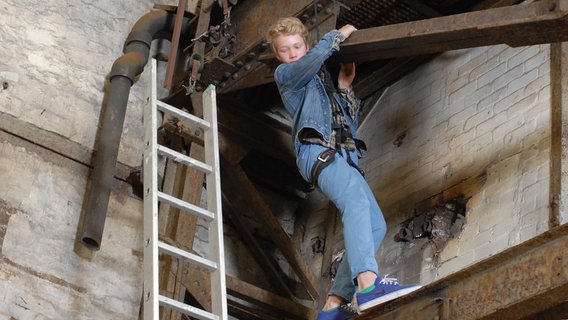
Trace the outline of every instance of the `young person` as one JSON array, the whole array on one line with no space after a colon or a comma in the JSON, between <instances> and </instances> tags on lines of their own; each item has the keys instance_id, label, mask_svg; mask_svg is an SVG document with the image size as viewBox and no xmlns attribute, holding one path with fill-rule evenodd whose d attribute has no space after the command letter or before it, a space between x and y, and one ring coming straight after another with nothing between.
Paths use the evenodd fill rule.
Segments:
<instances>
[{"instance_id":1,"label":"young person","mask_svg":"<svg viewBox=\"0 0 568 320\"><path fill-rule=\"evenodd\" d=\"M355 76L355 63L341 64L337 81L338 92L324 65L325 61L335 52L339 50L339 45L357 29L349 24L325 34L311 50L307 41L308 30L298 18L280 18L268 31L266 38L281 64L276 68L274 77L285 107L292 117L292 135L298 169L305 180L319 188L340 210L344 227L344 236L347 254L340 265L335 279L322 310L318 314L318 319L348 319L371 307L418 289L419 285L402 286L393 279L379 277L378 267L375 255L385 235L386 225L382 212L358 165L358 160L365 148L364 143L356 138L360 102L352 92L352 82Z\"/></svg>"}]
</instances>

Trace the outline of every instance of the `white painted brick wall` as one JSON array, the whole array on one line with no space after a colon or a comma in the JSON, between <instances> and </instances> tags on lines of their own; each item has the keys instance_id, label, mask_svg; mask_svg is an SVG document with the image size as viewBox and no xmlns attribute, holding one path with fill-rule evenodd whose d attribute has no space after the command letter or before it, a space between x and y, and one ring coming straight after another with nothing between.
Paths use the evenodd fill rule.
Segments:
<instances>
[{"instance_id":1,"label":"white painted brick wall","mask_svg":"<svg viewBox=\"0 0 568 320\"><path fill-rule=\"evenodd\" d=\"M137 319L141 294L141 256L142 244L141 223L141 202L129 197L119 198L111 196L102 249L98 252L83 256L76 253L74 247L88 168L70 160L36 148L25 143L20 146L11 144L2 138L0 144L0 178L3 182L0 191L3 200L12 205L17 211L10 216L1 250L0 269L0 319Z\"/></svg>"},{"instance_id":2,"label":"white painted brick wall","mask_svg":"<svg viewBox=\"0 0 568 320\"><path fill-rule=\"evenodd\" d=\"M25 1L5 0L1 5L2 30L0 37L2 44L2 58L0 62L0 80L5 81L10 74L9 89L0 91L0 110L43 129L57 133L70 140L90 148L94 146L105 86L105 80L115 60L122 55L123 44L134 23L143 15L152 9L154 1L113 1L109 0L72 2L68 1ZM119 153L119 161L132 166L140 165L142 152L140 138L144 134L141 128L143 97L143 85L138 83L132 86ZM162 3L178 4L175 0L170 0Z\"/></svg>"},{"instance_id":3,"label":"white painted brick wall","mask_svg":"<svg viewBox=\"0 0 568 320\"><path fill-rule=\"evenodd\" d=\"M499 45L444 53L391 86L360 129L359 135L368 143L369 151L361 164L385 214L390 228L378 256L383 273L425 283L459 270L547 230L549 193L550 119L550 54L548 45L514 48ZM437 259L423 259L421 268L407 264L418 260L402 258L413 253L412 244L395 243L393 239L401 222L412 216L414 205L464 181L484 173L488 176L485 183L472 195L467 207L467 221L460 235L450 240ZM401 133L407 133L399 148L392 144Z\"/></svg>"}]
</instances>

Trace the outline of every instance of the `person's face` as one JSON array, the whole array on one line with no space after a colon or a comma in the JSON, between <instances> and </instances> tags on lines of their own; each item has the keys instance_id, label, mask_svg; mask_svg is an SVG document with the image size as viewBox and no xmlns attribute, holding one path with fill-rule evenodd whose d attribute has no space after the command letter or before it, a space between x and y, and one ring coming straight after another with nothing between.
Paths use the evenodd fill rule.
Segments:
<instances>
[{"instance_id":1,"label":"person's face","mask_svg":"<svg viewBox=\"0 0 568 320\"><path fill-rule=\"evenodd\" d=\"M275 38L276 57L280 62L287 63L295 62L306 54L308 50L308 48L302 36L298 34L293 34L289 35L281 35Z\"/></svg>"}]
</instances>

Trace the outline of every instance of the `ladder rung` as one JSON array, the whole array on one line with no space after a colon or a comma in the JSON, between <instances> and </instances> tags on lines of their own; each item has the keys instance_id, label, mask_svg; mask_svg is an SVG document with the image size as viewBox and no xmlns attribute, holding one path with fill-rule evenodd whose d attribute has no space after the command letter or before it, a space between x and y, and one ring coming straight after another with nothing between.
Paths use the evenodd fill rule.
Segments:
<instances>
[{"instance_id":1,"label":"ladder rung","mask_svg":"<svg viewBox=\"0 0 568 320\"><path fill-rule=\"evenodd\" d=\"M186 165L197 169L209 175L213 171L212 167L200 161L199 161L161 145L158 145L158 151L163 154L175 161L180 162Z\"/></svg>"},{"instance_id":2,"label":"ladder rung","mask_svg":"<svg viewBox=\"0 0 568 320\"><path fill-rule=\"evenodd\" d=\"M160 305L168 307L177 311L184 314L194 317L201 320L217 320L220 318L213 314L196 307L192 306L170 298L166 297L162 295L159 295L159 301Z\"/></svg>"},{"instance_id":3,"label":"ladder rung","mask_svg":"<svg viewBox=\"0 0 568 320\"><path fill-rule=\"evenodd\" d=\"M165 193L157 191L158 200L171 205L181 210L189 212L199 217L206 219L208 222L213 220L215 218L215 214L207 210L195 205Z\"/></svg>"},{"instance_id":4,"label":"ladder rung","mask_svg":"<svg viewBox=\"0 0 568 320\"><path fill-rule=\"evenodd\" d=\"M182 119L187 120L195 124L202 129L207 130L210 128L210 123L207 121L189 113L183 111L170 105L158 100L157 102L157 106L159 110L176 116L177 117Z\"/></svg>"},{"instance_id":5,"label":"ladder rung","mask_svg":"<svg viewBox=\"0 0 568 320\"><path fill-rule=\"evenodd\" d=\"M158 247L160 252L164 252L170 255L175 257L184 258L191 261L200 266L210 271L213 271L217 269L217 263L186 251L176 247L168 244L162 241L158 241Z\"/></svg>"}]
</instances>

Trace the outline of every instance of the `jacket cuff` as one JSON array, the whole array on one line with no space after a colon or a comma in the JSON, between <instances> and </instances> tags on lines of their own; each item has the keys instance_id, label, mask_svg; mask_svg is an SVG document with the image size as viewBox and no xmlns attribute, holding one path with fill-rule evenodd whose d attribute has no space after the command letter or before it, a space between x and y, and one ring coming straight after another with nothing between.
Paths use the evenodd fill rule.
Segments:
<instances>
[{"instance_id":1,"label":"jacket cuff","mask_svg":"<svg viewBox=\"0 0 568 320\"><path fill-rule=\"evenodd\" d=\"M335 34L333 43L333 47L337 49L339 48L339 44L345 40L345 38L342 33L337 30L335 30Z\"/></svg>"}]
</instances>

